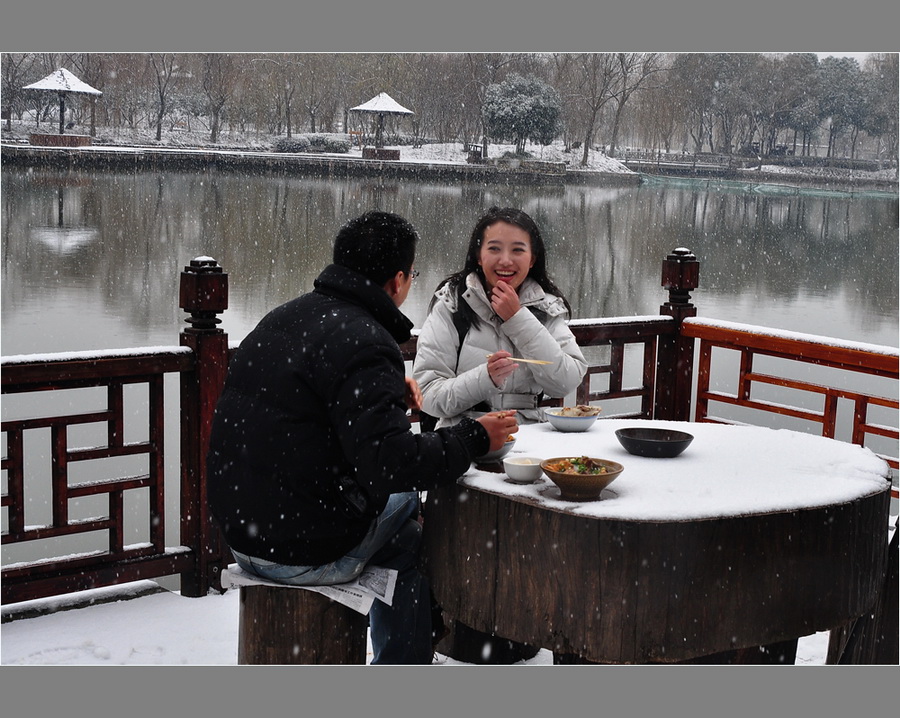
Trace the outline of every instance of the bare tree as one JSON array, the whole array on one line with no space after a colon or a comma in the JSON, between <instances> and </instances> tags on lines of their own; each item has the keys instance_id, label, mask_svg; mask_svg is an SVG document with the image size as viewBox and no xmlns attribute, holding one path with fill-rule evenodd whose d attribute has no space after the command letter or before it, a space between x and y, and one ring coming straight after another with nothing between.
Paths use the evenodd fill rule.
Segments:
<instances>
[{"instance_id":1,"label":"bare tree","mask_svg":"<svg viewBox=\"0 0 900 718\"><path fill-rule=\"evenodd\" d=\"M672 89L669 71L674 58L667 54L661 54L659 62L662 69L654 82L648 84L635 98L635 107L632 108L634 125L638 133L652 149L670 152L674 146L676 133L682 128L681 117L681 110L676 93Z\"/></svg>"},{"instance_id":2,"label":"bare tree","mask_svg":"<svg viewBox=\"0 0 900 718\"><path fill-rule=\"evenodd\" d=\"M169 110L169 98L177 80L176 72L177 64L177 56L173 53L149 53L148 60L154 82L156 98L156 129L155 140L160 141L162 137L162 127L163 121Z\"/></svg>"},{"instance_id":3,"label":"bare tree","mask_svg":"<svg viewBox=\"0 0 900 718\"><path fill-rule=\"evenodd\" d=\"M200 57L201 83L204 94L207 99L210 118L210 143L218 143L223 110L231 98L234 87L234 59L232 55L217 53L202 53Z\"/></svg>"},{"instance_id":4,"label":"bare tree","mask_svg":"<svg viewBox=\"0 0 900 718\"><path fill-rule=\"evenodd\" d=\"M310 132L322 131L324 125L330 128L335 110L335 104L333 100L334 80L334 63L332 54L322 53L298 54L291 65L291 76L294 83L300 88L299 99L305 111Z\"/></svg>"},{"instance_id":5,"label":"bare tree","mask_svg":"<svg viewBox=\"0 0 900 718\"><path fill-rule=\"evenodd\" d=\"M657 73L661 70L660 58L659 53L616 53L616 58L612 96L615 103L615 110L612 129L610 135L608 155L614 158L617 144L620 125L624 108L634 93L646 86L647 82Z\"/></svg>"},{"instance_id":6,"label":"bare tree","mask_svg":"<svg viewBox=\"0 0 900 718\"><path fill-rule=\"evenodd\" d=\"M586 166L594 138L601 109L614 98L616 73L618 62L613 53L586 53L573 56L569 69L573 73L570 96L578 111L582 125L583 149L581 165Z\"/></svg>"},{"instance_id":7,"label":"bare tree","mask_svg":"<svg viewBox=\"0 0 900 718\"><path fill-rule=\"evenodd\" d=\"M111 116L112 125L116 127L126 125L131 129L135 129L145 107L149 88L145 71L146 65L143 54L135 53L115 53L108 56L108 92L105 93L104 104Z\"/></svg>"},{"instance_id":8,"label":"bare tree","mask_svg":"<svg viewBox=\"0 0 900 718\"><path fill-rule=\"evenodd\" d=\"M265 78L265 83L269 90L269 96L274 104L274 112L270 115L275 120L272 129L275 134L280 134L282 129L282 121L287 138L292 137L293 127L293 104L297 86L294 80L294 61L291 54L283 53L276 54L261 54L250 59L251 65L257 64L256 70Z\"/></svg>"},{"instance_id":9,"label":"bare tree","mask_svg":"<svg viewBox=\"0 0 900 718\"><path fill-rule=\"evenodd\" d=\"M105 86L107 78L108 58L105 53L79 53L73 57L74 65L77 69L77 74L87 83L104 94L100 96L91 95L86 99L89 103L90 116L89 123L89 133L91 137L96 137L97 117L97 103L102 103L105 95Z\"/></svg>"},{"instance_id":10,"label":"bare tree","mask_svg":"<svg viewBox=\"0 0 900 718\"><path fill-rule=\"evenodd\" d=\"M447 88L444 75L443 55L417 53L401 56L405 69L405 77L402 94L396 100L416 113L407 118L413 133L415 146L421 146L423 139L429 131L434 132L442 123L441 117L445 115L443 101Z\"/></svg>"},{"instance_id":11,"label":"bare tree","mask_svg":"<svg viewBox=\"0 0 900 718\"><path fill-rule=\"evenodd\" d=\"M689 53L676 56L671 69L670 75L673 91L678 98L681 106L687 133L692 138L694 145L694 152L702 152L704 143L708 143L712 152L713 145L715 74L714 60L709 59L713 56L697 53Z\"/></svg>"},{"instance_id":12,"label":"bare tree","mask_svg":"<svg viewBox=\"0 0 900 718\"><path fill-rule=\"evenodd\" d=\"M2 95L7 109L6 126L7 131L11 131L11 118L15 111L21 118L25 105L24 101L26 93L21 90L28 83L30 70L34 67L37 58L34 53L3 53L2 58Z\"/></svg>"}]
</instances>

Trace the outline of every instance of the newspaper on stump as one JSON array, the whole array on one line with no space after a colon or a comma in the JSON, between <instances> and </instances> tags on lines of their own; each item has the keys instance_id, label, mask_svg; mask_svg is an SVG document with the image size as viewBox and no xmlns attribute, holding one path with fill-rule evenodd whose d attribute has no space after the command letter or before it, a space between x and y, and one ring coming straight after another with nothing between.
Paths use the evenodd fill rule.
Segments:
<instances>
[{"instance_id":1,"label":"newspaper on stump","mask_svg":"<svg viewBox=\"0 0 900 718\"><path fill-rule=\"evenodd\" d=\"M340 584L303 586L272 581L258 577L243 570L236 564L230 564L222 573L222 585L239 586L244 585L251 586L264 585L283 588L297 588L318 592L362 614L368 613L375 598L391 606L398 572L399 571L378 566L367 565L355 580Z\"/></svg>"}]
</instances>

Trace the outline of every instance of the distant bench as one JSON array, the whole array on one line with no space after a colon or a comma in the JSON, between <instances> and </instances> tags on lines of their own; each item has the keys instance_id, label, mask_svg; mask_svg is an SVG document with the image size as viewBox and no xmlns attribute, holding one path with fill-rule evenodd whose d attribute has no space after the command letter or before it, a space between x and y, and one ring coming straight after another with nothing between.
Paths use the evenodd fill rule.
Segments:
<instances>
[{"instance_id":1,"label":"distant bench","mask_svg":"<svg viewBox=\"0 0 900 718\"><path fill-rule=\"evenodd\" d=\"M368 147L364 147L362 150L362 159L389 160L400 160L400 149L392 149Z\"/></svg>"},{"instance_id":2,"label":"distant bench","mask_svg":"<svg viewBox=\"0 0 900 718\"><path fill-rule=\"evenodd\" d=\"M92 143L92 139L89 135L67 134L48 134L32 133L30 136L30 144L34 146L69 147L90 146Z\"/></svg>"}]
</instances>

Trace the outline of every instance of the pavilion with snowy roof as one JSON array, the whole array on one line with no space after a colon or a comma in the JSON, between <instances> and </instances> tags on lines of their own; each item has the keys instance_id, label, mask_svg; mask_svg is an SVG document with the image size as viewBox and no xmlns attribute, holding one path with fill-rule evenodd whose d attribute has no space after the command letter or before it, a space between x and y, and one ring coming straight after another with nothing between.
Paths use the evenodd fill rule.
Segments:
<instances>
[{"instance_id":1,"label":"pavilion with snowy roof","mask_svg":"<svg viewBox=\"0 0 900 718\"><path fill-rule=\"evenodd\" d=\"M357 112L368 113L377 115L378 120L376 128L375 145L376 157L378 154L385 155L378 159L399 159L399 150L391 151L383 150L383 135L385 115L411 115L415 113L401 105L384 91L366 102L350 109L351 112ZM389 151L395 153L396 157L386 155ZM366 158L366 147L362 154Z\"/></svg>"},{"instance_id":2,"label":"pavilion with snowy roof","mask_svg":"<svg viewBox=\"0 0 900 718\"><path fill-rule=\"evenodd\" d=\"M65 131L65 103L67 94L82 94L94 97L102 95L101 91L94 88L81 80L68 70L60 68L38 81L22 88L26 90L53 92L58 95L59 103L59 135L63 135ZM63 142L57 139L50 141L39 141L40 144L52 144L57 145L61 144L69 146L77 144L90 144L90 137L85 141L69 141ZM48 138L54 136L48 135L32 135L32 144L35 144L34 138Z\"/></svg>"}]
</instances>

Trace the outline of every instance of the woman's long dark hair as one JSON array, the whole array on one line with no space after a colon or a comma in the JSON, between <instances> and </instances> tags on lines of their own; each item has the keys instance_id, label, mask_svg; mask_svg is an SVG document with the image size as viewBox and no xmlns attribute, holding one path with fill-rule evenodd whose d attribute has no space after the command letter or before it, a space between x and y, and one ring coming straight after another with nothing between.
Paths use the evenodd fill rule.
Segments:
<instances>
[{"instance_id":1,"label":"woman's long dark hair","mask_svg":"<svg viewBox=\"0 0 900 718\"><path fill-rule=\"evenodd\" d=\"M466 289L465 279L471 272L476 272L484 284L484 276L479 261L481 247L486 229L497 222L504 222L518 227L529 235L531 243L531 251L535 260L527 275L539 284L544 291L560 298L571 316L571 307L564 295L547 274L545 245L538 226L528 214L517 208L501 208L493 206L477 221L472 231L466 254L463 268L445 279L439 284L437 290L448 284L457 296L457 311L463 314L470 324L477 324L479 320L476 314L462 297ZM433 297L428 310L433 306L435 300Z\"/></svg>"}]
</instances>

